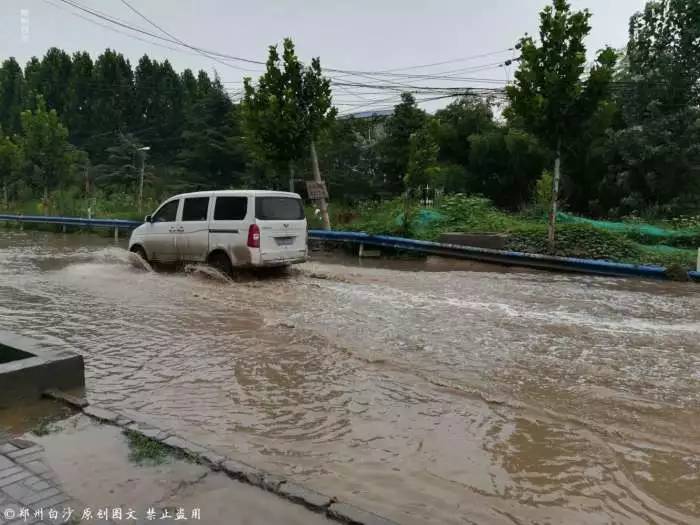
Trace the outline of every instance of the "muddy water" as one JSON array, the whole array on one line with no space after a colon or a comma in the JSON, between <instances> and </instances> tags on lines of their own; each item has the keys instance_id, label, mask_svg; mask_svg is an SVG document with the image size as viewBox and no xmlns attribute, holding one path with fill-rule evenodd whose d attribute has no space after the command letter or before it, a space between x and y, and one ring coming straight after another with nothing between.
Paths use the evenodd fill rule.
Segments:
<instances>
[{"instance_id":1,"label":"muddy water","mask_svg":"<svg viewBox=\"0 0 700 525\"><path fill-rule=\"evenodd\" d=\"M698 523L700 519L700 286L527 272L504 272L460 262L339 264L322 258L281 277L220 282L195 269L186 274L145 272L121 247L97 237L2 231L0 235L0 327L81 352L86 359L89 398L125 413L145 414L192 439L404 523Z\"/></svg>"}]
</instances>

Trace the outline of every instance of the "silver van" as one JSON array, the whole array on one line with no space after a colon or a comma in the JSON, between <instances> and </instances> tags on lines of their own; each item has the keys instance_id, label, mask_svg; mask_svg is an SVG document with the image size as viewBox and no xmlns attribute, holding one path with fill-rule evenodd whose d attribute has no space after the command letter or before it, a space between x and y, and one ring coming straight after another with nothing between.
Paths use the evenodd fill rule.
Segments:
<instances>
[{"instance_id":1,"label":"silver van","mask_svg":"<svg viewBox=\"0 0 700 525\"><path fill-rule=\"evenodd\" d=\"M303 262L307 259L307 226L302 199L297 193L249 190L226 190L189 193L174 196L167 200L151 215L146 216L145 223L133 231L129 243L129 250L140 255L146 261L164 263L205 262L228 274L236 267L285 266Z\"/></svg>"}]
</instances>

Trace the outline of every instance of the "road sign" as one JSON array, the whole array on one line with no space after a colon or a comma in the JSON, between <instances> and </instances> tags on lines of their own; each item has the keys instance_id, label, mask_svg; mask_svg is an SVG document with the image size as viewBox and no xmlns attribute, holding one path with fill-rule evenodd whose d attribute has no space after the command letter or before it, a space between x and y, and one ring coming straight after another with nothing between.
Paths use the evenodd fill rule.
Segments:
<instances>
[{"instance_id":1,"label":"road sign","mask_svg":"<svg viewBox=\"0 0 700 525\"><path fill-rule=\"evenodd\" d=\"M323 199L328 199L328 192L326 187L325 182L310 181L306 181L307 194L310 200L319 201Z\"/></svg>"}]
</instances>

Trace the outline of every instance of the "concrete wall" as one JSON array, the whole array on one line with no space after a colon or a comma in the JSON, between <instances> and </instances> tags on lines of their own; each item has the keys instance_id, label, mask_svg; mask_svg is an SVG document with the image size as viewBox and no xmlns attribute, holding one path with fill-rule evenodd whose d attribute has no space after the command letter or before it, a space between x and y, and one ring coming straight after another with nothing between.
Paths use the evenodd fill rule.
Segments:
<instances>
[{"instance_id":1,"label":"concrete wall","mask_svg":"<svg viewBox=\"0 0 700 525\"><path fill-rule=\"evenodd\" d=\"M7 406L19 400L40 398L43 391L50 389L58 389L69 390L84 387L84 362L82 356L69 351L46 349L40 342L11 333L0 331L0 351L6 355L11 354L22 357L21 353L13 352L12 350L26 353L31 357L0 363L0 406ZM10 351L4 350L3 347L10 347Z\"/></svg>"}]
</instances>

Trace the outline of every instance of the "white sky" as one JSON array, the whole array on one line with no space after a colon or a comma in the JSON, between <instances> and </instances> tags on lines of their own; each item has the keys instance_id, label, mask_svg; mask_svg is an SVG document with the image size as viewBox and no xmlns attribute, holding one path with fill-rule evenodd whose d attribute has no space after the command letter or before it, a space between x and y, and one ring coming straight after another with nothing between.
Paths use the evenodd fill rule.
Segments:
<instances>
[{"instance_id":1,"label":"white sky","mask_svg":"<svg viewBox=\"0 0 700 525\"><path fill-rule=\"evenodd\" d=\"M369 71L397 68L500 51L512 47L525 32L537 34L538 13L548 0L344 0L260 0L256 1L178 0L128 0L134 7L178 38L193 45L241 57L265 60L268 45L291 35L303 61L319 55L324 66ZM178 72L187 67L217 72L228 88L237 89L243 76L255 74L219 64L194 52L165 49L98 26L71 14L80 12L58 0L0 0L0 60L13 55L22 65L32 56L42 56L51 45L69 51L88 50L94 57L108 47L124 53L134 65L144 53L159 59L168 58ZM593 30L588 42L590 53L606 45L620 48L626 44L629 17L644 6L644 0L572 0L574 8L589 8L593 14ZM71 0L154 32L159 32L118 0ZM496 62L512 57L510 51L499 55L415 71L419 73L434 73ZM505 80L506 70L497 68L462 76ZM362 103L362 98L335 90L338 101ZM421 79L420 85L439 85Z\"/></svg>"}]
</instances>

